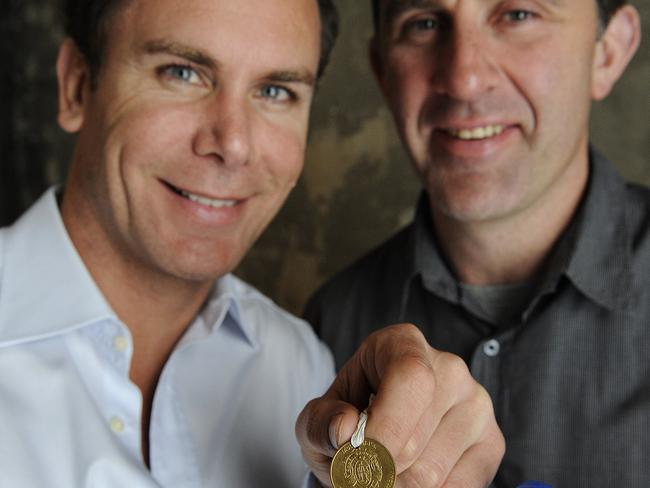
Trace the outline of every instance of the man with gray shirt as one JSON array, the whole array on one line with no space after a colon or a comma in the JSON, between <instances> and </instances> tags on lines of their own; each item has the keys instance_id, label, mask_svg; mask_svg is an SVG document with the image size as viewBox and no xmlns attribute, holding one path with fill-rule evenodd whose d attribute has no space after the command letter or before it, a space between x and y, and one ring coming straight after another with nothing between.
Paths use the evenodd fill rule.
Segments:
<instances>
[{"instance_id":1,"label":"man with gray shirt","mask_svg":"<svg viewBox=\"0 0 650 488\"><path fill-rule=\"evenodd\" d=\"M645 461L650 455L650 305L649 189L624 183L611 164L590 145L587 135L591 101L605 98L638 48L640 32L638 11L623 1L597 0L486 1L482 0L374 0L375 35L371 45L372 64L403 141L424 187L413 223L333 279L310 302L305 315L333 351L340 367L356 345L376 327L399 320L416 323L434 347L459 354L492 396L498 420L507 440L507 451L494 483L507 488L524 478L541 479L555 486L650 487L650 469Z\"/></svg>"}]
</instances>

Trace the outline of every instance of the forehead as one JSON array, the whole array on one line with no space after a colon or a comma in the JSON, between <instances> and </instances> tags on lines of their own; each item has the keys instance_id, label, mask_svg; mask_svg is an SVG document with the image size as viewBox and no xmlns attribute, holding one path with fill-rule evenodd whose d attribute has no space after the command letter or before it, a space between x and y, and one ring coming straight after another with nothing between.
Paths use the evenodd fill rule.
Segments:
<instances>
[{"instance_id":1,"label":"forehead","mask_svg":"<svg viewBox=\"0 0 650 488\"><path fill-rule=\"evenodd\" d=\"M403 12L413 9L440 8L450 8L463 3L478 3L488 7L502 3L507 0L375 0L375 6L380 11L375 13L381 18L386 19L391 19ZM567 5L565 6L592 4L595 8L597 5L597 0L536 0L543 5L558 6ZM514 8L526 8L522 7L515 5Z\"/></svg>"},{"instance_id":2,"label":"forehead","mask_svg":"<svg viewBox=\"0 0 650 488\"><path fill-rule=\"evenodd\" d=\"M310 10L318 16L318 0L185 0L181 1L177 0L113 0L106 3L106 11L116 13L124 11L143 10L148 9L162 14L174 12L195 10L197 9L206 11L213 10L233 10L237 8L242 14L254 15L263 11L274 11L277 17L281 18L294 12L300 14L299 10Z\"/></svg>"},{"instance_id":3,"label":"forehead","mask_svg":"<svg viewBox=\"0 0 650 488\"><path fill-rule=\"evenodd\" d=\"M137 44L159 39L177 41L210 52L220 51L222 55L226 51L242 56L255 52L293 55L297 57L313 54L318 57L320 38L320 20L316 0L131 0L122 4L110 20L108 49L114 43L125 43Z\"/></svg>"},{"instance_id":4,"label":"forehead","mask_svg":"<svg viewBox=\"0 0 650 488\"><path fill-rule=\"evenodd\" d=\"M430 8L440 3L433 0L378 0L379 10L380 8L381 17L390 19L398 15L403 11L420 8Z\"/></svg>"}]
</instances>

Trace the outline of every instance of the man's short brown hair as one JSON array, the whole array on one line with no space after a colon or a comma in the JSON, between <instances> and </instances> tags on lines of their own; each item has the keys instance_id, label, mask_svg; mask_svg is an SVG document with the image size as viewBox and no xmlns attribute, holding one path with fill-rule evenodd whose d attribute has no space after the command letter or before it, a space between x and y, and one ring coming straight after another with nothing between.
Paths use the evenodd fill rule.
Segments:
<instances>
[{"instance_id":1,"label":"man's short brown hair","mask_svg":"<svg viewBox=\"0 0 650 488\"><path fill-rule=\"evenodd\" d=\"M106 35L111 18L115 11L128 0L65 0L63 14L66 34L73 39L89 65L93 82L96 78L102 65L106 40ZM327 64L338 33L338 13L332 0L315 0L318 4L321 22L321 52L317 76L321 77Z\"/></svg>"}]
</instances>

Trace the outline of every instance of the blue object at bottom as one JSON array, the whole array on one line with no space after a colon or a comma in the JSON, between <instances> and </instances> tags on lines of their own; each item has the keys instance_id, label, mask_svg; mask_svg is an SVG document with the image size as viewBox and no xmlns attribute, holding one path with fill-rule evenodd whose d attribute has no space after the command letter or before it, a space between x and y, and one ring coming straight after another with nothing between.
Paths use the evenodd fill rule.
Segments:
<instances>
[{"instance_id":1,"label":"blue object at bottom","mask_svg":"<svg viewBox=\"0 0 650 488\"><path fill-rule=\"evenodd\" d=\"M522 484L518 485L517 488L552 488L551 486L541 482L537 481L527 481Z\"/></svg>"}]
</instances>

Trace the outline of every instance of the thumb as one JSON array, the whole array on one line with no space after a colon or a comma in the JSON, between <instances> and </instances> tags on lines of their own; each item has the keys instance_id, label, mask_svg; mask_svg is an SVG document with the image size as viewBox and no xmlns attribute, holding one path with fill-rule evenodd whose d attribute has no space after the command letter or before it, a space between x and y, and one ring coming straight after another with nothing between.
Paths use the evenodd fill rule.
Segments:
<instances>
[{"instance_id":1,"label":"thumb","mask_svg":"<svg viewBox=\"0 0 650 488\"><path fill-rule=\"evenodd\" d=\"M330 486L329 471L332 458L337 448L349 440L356 429L360 412L353 406L342 401L325 396L309 402L300 414L296 423L296 436L300 445L305 460L316 477L326 486Z\"/></svg>"}]
</instances>

